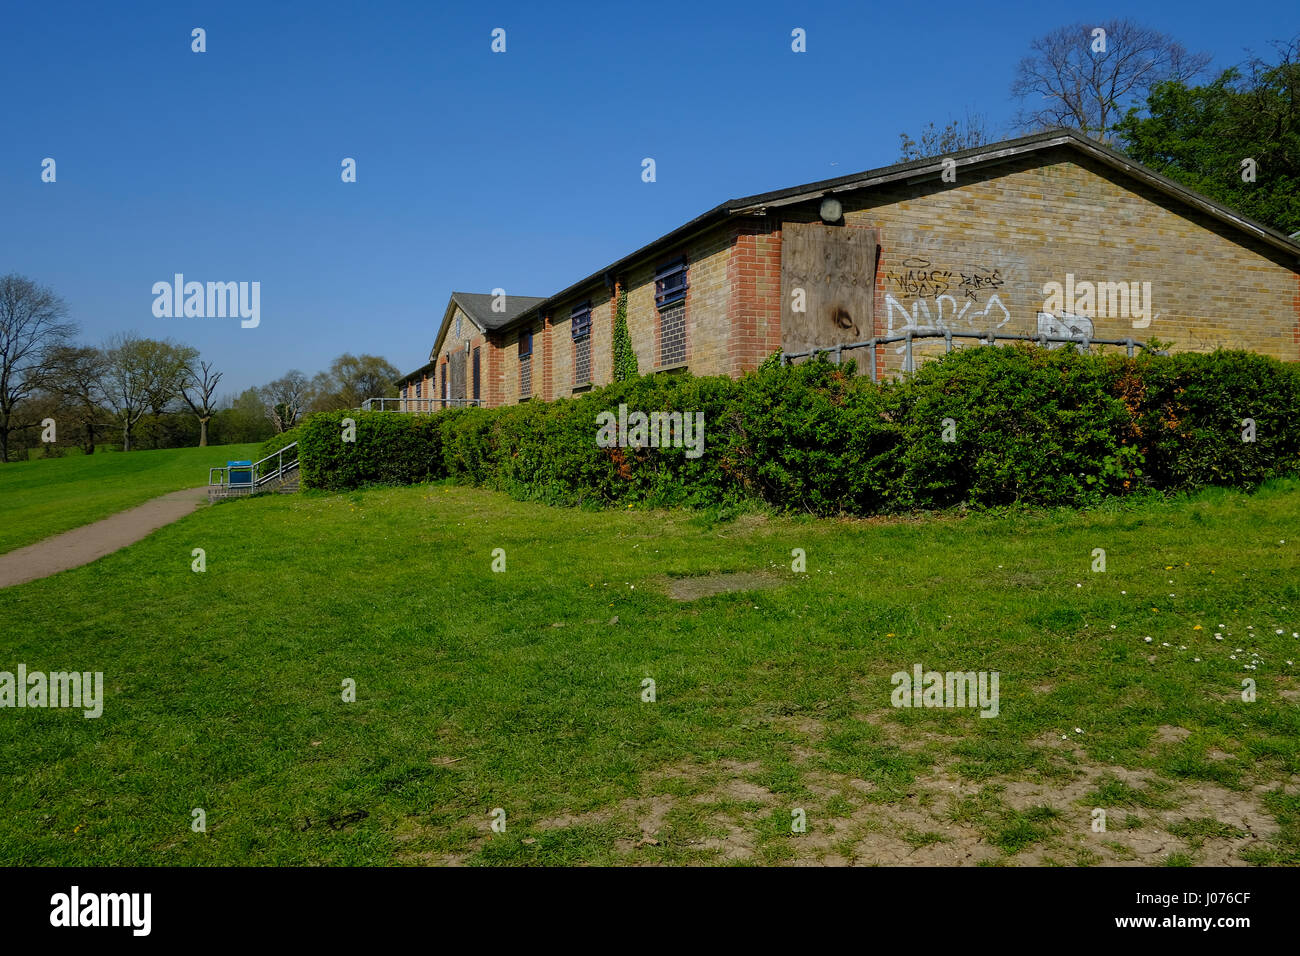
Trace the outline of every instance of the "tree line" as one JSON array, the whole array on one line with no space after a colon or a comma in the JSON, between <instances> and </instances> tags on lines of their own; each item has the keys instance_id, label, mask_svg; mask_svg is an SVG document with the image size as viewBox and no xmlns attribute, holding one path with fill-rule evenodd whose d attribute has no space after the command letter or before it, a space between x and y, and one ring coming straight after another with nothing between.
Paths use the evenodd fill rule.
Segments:
<instances>
[{"instance_id":1,"label":"tree line","mask_svg":"<svg viewBox=\"0 0 1300 956\"><path fill-rule=\"evenodd\" d=\"M55 292L21 275L0 276L0 463L26 459L38 448L44 456L59 456L72 446L92 455L97 448L146 449L262 441L293 426L310 412L358 407L368 397L394 397L399 370L379 356L344 353L312 378L295 369L266 384L235 394L217 395L224 374L192 347L170 340L120 332L98 346L78 342L80 328L69 319L67 305Z\"/></svg>"},{"instance_id":2,"label":"tree line","mask_svg":"<svg viewBox=\"0 0 1300 956\"><path fill-rule=\"evenodd\" d=\"M1125 18L1064 26L1034 40L1014 70L1011 94L1022 105L1013 122L1013 133L1028 134L1055 127L1070 127L1110 145L1146 166L1289 236L1300 229L1300 36L1273 43L1271 56L1254 55L1212 77L1205 76L1212 56L1187 50L1175 37ZM1004 136L990 128L984 116L970 111L940 127L932 121L915 136L901 132L901 161L919 159L986 145Z\"/></svg>"}]
</instances>

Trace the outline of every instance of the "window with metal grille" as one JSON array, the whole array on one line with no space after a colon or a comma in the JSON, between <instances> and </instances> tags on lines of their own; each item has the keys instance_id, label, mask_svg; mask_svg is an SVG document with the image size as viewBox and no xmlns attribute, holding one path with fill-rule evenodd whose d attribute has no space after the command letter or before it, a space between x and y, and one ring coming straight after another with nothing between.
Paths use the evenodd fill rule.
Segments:
<instances>
[{"instance_id":1,"label":"window with metal grille","mask_svg":"<svg viewBox=\"0 0 1300 956\"><path fill-rule=\"evenodd\" d=\"M474 347L472 355L472 396L476 403L481 400L480 355L480 347Z\"/></svg>"},{"instance_id":2,"label":"window with metal grille","mask_svg":"<svg viewBox=\"0 0 1300 956\"><path fill-rule=\"evenodd\" d=\"M415 382L415 397L420 397L421 391L421 382Z\"/></svg>"},{"instance_id":3,"label":"window with metal grille","mask_svg":"<svg viewBox=\"0 0 1300 956\"><path fill-rule=\"evenodd\" d=\"M444 400L449 397L448 382L448 367L445 362L441 367L440 373L441 375L441 389Z\"/></svg>"},{"instance_id":4,"label":"window with metal grille","mask_svg":"<svg viewBox=\"0 0 1300 956\"><path fill-rule=\"evenodd\" d=\"M680 257L659 268L655 275L655 296L656 306L661 309L676 302L684 300L688 286L686 257Z\"/></svg>"},{"instance_id":5,"label":"window with metal grille","mask_svg":"<svg viewBox=\"0 0 1300 956\"><path fill-rule=\"evenodd\" d=\"M575 341L591 332L591 305L589 301L574 307L571 311L571 335Z\"/></svg>"},{"instance_id":6,"label":"window with metal grille","mask_svg":"<svg viewBox=\"0 0 1300 956\"><path fill-rule=\"evenodd\" d=\"M591 383L591 306L589 301L573 308L571 315L571 334L574 345L574 382L575 386Z\"/></svg>"}]
</instances>

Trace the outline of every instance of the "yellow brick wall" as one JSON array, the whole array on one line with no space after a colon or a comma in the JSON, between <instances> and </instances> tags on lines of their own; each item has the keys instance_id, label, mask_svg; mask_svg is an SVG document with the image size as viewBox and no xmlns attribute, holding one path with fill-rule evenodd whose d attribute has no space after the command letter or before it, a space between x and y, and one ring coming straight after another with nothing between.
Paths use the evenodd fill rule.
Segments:
<instances>
[{"instance_id":1,"label":"yellow brick wall","mask_svg":"<svg viewBox=\"0 0 1300 956\"><path fill-rule=\"evenodd\" d=\"M728 373L728 347L730 334L728 308L729 299L728 268L733 242L733 227L729 224L718 228L629 272L625 279L628 291L627 316L630 337L642 375L659 366L656 333L658 318L654 300L654 272L662 265L685 254L687 258L689 287L686 308L686 363L690 373L701 377ZM607 345L603 356L605 376L598 381L603 384L610 380L611 348ZM606 330L613 324L605 322Z\"/></svg>"},{"instance_id":2,"label":"yellow brick wall","mask_svg":"<svg viewBox=\"0 0 1300 956\"><path fill-rule=\"evenodd\" d=\"M847 224L878 227L882 232L875 319L877 334L903 330L909 324L973 331L1037 332L1048 282L1064 283L1069 272L1077 282L1151 282L1150 325L1138 329L1131 318L1103 316L1095 306L1089 315L1095 337L1172 340L1174 350L1248 349L1286 360L1300 359L1297 307L1298 280L1295 260L1162 194L1076 153L1060 151L1049 157L1026 158L976 174L958 174L955 184L899 185L843 199ZM888 369L899 369L902 358L896 345L886 350ZM942 340L915 353L942 352Z\"/></svg>"},{"instance_id":3,"label":"yellow brick wall","mask_svg":"<svg viewBox=\"0 0 1300 956\"><path fill-rule=\"evenodd\" d=\"M448 331L436 358L439 363L451 353L458 351L464 351L466 341L471 341L478 338L481 334L478 328L466 314L457 305L454 310L448 327ZM457 338L455 330L457 318L461 321L461 335Z\"/></svg>"},{"instance_id":4,"label":"yellow brick wall","mask_svg":"<svg viewBox=\"0 0 1300 956\"><path fill-rule=\"evenodd\" d=\"M470 352L466 356L466 398L473 398L472 348L480 347L482 397L486 402L490 401L488 382L488 346L483 334L459 306L455 306L450 319L446 335L436 357L437 363L432 371L427 374L428 379L421 393L427 397L442 398L441 377L441 367L450 355L457 352L466 352L466 342L470 343ZM461 325L460 335L456 335L456 324L458 317Z\"/></svg>"}]
</instances>

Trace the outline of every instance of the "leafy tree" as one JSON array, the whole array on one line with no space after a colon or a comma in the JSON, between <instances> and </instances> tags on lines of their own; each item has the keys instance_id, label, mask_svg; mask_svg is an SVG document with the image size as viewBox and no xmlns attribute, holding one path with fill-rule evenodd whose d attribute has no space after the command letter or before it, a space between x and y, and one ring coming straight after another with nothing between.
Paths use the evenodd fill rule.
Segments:
<instances>
[{"instance_id":1,"label":"leafy tree","mask_svg":"<svg viewBox=\"0 0 1300 956\"><path fill-rule=\"evenodd\" d=\"M1208 84L1192 87L1176 80L1156 85L1141 111L1134 106L1117 126L1121 148L1134 159L1176 181L1236 209L1250 217L1289 235L1300 228L1300 40L1299 36L1288 43L1276 45L1277 62L1269 63L1255 57L1243 66L1229 68Z\"/></svg>"},{"instance_id":2,"label":"leafy tree","mask_svg":"<svg viewBox=\"0 0 1300 956\"><path fill-rule=\"evenodd\" d=\"M227 397L221 401L222 407L216 412L210 426L212 439L218 444L261 442L275 434L275 429L267 417L259 389L250 388L233 398Z\"/></svg>"},{"instance_id":3,"label":"leafy tree","mask_svg":"<svg viewBox=\"0 0 1300 956\"><path fill-rule=\"evenodd\" d=\"M183 385L190 373L190 368L198 358L198 350L167 340L150 340L158 377L157 384L151 389L148 400L152 417L147 422L148 434L154 448L177 447L189 444L191 433L190 423L176 413L182 404Z\"/></svg>"},{"instance_id":4,"label":"leafy tree","mask_svg":"<svg viewBox=\"0 0 1300 956\"><path fill-rule=\"evenodd\" d=\"M152 410L159 417L177 394L189 363L197 353L192 349L172 342L142 338L131 332L111 337L106 347L106 369L100 385L100 393L119 421L123 432L123 451L130 451L137 425L148 411Z\"/></svg>"},{"instance_id":5,"label":"leafy tree","mask_svg":"<svg viewBox=\"0 0 1300 956\"><path fill-rule=\"evenodd\" d=\"M394 382L402 372L382 357L366 354L358 356L346 353L334 360L327 371L319 373L312 379L310 406L313 411L326 411L358 408L367 398L396 397L398 393Z\"/></svg>"},{"instance_id":6,"label":"leafy tree","mask_svg":"<svg viewBox=\"0 0 1300 956\"><path fill-rule=\"evenodd\" d=\"M104 352L95 347L67 345L60 348L54 356L55 373L50 383L50 389L59 396L68 414L81 430L83 452L88 455L94 453L96 428L106 427L102 421L106 416L101 404L100 384L107 371L107 358Z\"/></svg>"}]
</instances>

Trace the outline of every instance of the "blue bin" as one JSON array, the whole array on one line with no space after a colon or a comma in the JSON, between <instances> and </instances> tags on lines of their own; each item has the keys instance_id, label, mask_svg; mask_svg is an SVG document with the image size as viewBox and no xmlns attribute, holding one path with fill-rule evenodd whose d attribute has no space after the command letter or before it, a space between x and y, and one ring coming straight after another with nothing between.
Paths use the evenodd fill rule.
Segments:
<instances>
[{"instance_id":1,"label":"blue bin","mask_svg":"<svg viewBox=\"0 0 1300 956\"><path fill-rule=\"evenodd\" d=\"M251 459L240 461L227 461L227 476L228 484L234 486L251 486L253 478Z\"/></svg>"}]
</instances>

